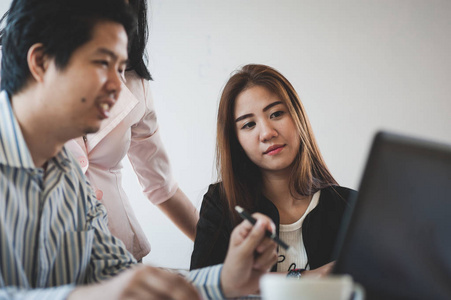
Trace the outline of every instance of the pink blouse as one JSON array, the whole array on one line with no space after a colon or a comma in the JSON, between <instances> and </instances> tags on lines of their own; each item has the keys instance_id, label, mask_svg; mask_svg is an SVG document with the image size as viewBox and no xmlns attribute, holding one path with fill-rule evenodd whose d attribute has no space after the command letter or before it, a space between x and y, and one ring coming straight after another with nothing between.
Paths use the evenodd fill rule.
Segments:
<instances>
[{"instance_id":1,"label":"pink blouse","mask_svg":"<svg viewBox=\"0 0 451 300\"><path fill-rule=\"evenodd\" d=\"M175 193L178 187L172 175L168 158L159 135L157 120L148 82L140 78L135 74L126 73L127 82L122 87L120 97L110 112L110 117L103 121L99 132L69 141L66 146L78 160L82 168L89 180L98 198L106 207L108 214L108 226L113 235L122 240L130 252L139 260L150 252L150 245L141 227L138 222L127 197L122 187L121 161L127 154L140 182L146 197L154 204L159 204L171 198Z\"/></svg>"}]
</instances>

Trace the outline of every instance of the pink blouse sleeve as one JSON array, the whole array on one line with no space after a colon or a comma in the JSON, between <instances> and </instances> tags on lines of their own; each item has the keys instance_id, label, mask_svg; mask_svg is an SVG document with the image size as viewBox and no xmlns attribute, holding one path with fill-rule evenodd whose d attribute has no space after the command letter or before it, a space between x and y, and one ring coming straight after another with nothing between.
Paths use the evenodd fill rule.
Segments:
<instances>
[{"instance_id":1,"label":"pink blouse sleeve","mask_svg":"<svg viewBox=\"0 0 451 300\"><path fill-rule=\"evenodd\" d=\"M127 85L131 91L139 100L145 102L145 113L141 120L131 127L131 144L128 152L128 156L146 196L153 204L159 204L171 198L175 193L178 187L176 182L172 174L170 163L159 133L156 114L148 82L137 77L127 78Z\"/></svg>"}]
</instances>

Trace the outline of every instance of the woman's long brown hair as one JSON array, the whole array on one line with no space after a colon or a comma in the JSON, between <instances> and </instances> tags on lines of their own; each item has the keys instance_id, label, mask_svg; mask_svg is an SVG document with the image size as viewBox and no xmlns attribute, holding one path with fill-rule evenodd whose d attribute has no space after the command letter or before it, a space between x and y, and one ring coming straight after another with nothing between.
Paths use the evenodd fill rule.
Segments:
<instances>
[{"instance_id":1,"label":"woman's long brown hair","mask_svg":"<svg viewBox=\"0 0 451 300\"><path fill-rule=\"evenodd\" d=\"M219 180L223 182L221 196L227 200L229 210L233 218L233 223L239 223L239 217L234 211L234 206L239 205L251 211L255 211L258 199L260 199L262 191L262 179L260 169L248 159L237 138L234 117L234 111L236 99L240 93L253 86L262 86L279 97L286 105L299 133L301 143L298 155L293 163L292 173L290 177L290 191L293 196L309 196L323 188L337 183L329 171L322 157L304 108L295 90L287 79L275 69L264 65L249 64L236 71L227 82L223 90L218 109L217 126L216 162Z\"/></svg>"}]
</instances>

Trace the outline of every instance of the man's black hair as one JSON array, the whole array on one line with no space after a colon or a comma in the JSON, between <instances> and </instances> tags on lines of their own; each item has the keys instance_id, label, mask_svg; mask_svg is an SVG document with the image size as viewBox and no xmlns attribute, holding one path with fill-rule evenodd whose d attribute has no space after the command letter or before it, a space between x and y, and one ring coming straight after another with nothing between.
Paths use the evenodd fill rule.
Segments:
<instances>
[{"instance_id":1,"label":"man's black hair","mask_svg":"<svg viewBox=\"0 0 451 300\"><path fill-rule=\"evenodd\" d=\"M45 54L54 59L56 67L62 70L66 67L73 52L92 38L92 33L96 24L101 21L110 21L122 24L128 36L132 36L136 22L124 0L14 0L7 14L5 26L1 33L0 39L2 46L1 79L1 89L7 91L11 95L15 94L25 87L31 75L28 67L27 58L28 51L33 44L39 43L43 44Z\"/></svg>"}]
</instances>

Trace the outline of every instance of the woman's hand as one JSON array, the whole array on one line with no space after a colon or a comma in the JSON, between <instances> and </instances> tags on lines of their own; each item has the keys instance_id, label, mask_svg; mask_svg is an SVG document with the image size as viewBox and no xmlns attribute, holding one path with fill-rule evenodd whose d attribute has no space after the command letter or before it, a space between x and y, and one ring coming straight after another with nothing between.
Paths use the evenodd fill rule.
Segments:
<instances>
[{"instance_id":1,"label":"woman's hand","mask_svg":"<svg viewBox=\"0 0 451 300\"><path fill-rule=\"evenodd\" d=\"M305 276L307 277L320 278L324 277L330 274L334 266L335 262L336 261L334 261L320 267L316 269L311 270L307 270L303 272L301 278Z\"/></svg>"}]
</instances>

